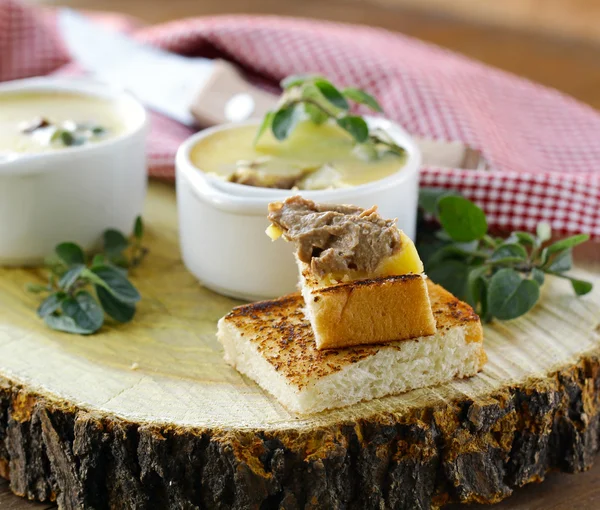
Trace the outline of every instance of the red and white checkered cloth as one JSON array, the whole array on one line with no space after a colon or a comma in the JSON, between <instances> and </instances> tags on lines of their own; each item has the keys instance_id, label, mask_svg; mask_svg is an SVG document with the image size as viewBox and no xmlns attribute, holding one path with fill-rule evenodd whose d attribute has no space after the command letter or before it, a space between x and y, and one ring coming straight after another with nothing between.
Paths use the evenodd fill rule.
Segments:
<instances>
[{"instance_id":1,"label":"red and white checkered cloth","mask_svg":"<svg viewBox=\"0 0 600 510\"><path fill-rule=\"evenodd\" d=\"M481 151L491 166L491 171L432 168L424 168L421 179L422 185L455 188L484 207L492 226L502 229L533 229L540 220L549 221L556 231L566 234L585 232L600 240L600 113L563 94L409 37L374 28L305 20L274 17L229 16L191 19L145 28L123 18L109 16L104 19L119 29L131 31L133 36L167 50L193 56L221 57L234 61L260 82L272 88L285 75L306 72L321 72L342 85L352 85L367 89L379 99L387 115L415 135L446 140L460 140ZM0 81L48 73L69 60L57 34L52 14L24 6L14 0L0 0ZM169 119L154 114L149 144L150 175L160 177L172 177L174 155L179 143L191 133L188 129Z\"/></svg>"}]
</instances>

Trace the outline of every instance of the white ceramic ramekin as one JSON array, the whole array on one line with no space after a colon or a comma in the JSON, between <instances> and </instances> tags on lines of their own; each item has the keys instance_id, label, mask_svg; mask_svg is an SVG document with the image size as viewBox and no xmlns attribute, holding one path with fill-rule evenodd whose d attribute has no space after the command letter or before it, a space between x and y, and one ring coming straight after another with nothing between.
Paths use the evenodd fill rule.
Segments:
<instances>
[{"instance_id":1,"label":"white ceramic ramekin","mask_svg":"<svg viewBox=\"0 0 600 510\"><path fill-rule=\"evenodd\" d=\"M0 156L0 265L26 265L37 264L53 251L56 244L67 240L77 242L86 250L92 249L98 242L103 231L109 227L129 232L137 215L141 214L147 183L145 141L148 124L147 115L142 105L130 94L90 80L59 78L34 78L0 84L0 94L17 91L66 91L110 99L127 127L122 135L99 142L49 152L30 154L15 154Z\"/></svg>"},{"instance_id":2,"label":"white ceramic ramekin","mask_svg":"<svg viewBox=\"0 0 600 510\"><path fill-rule=\"evenodd\" d=\"M406 148L408 155L406 163L397 172L386 178L355 187L315 191L270 190L223 182L204 173L190 161L190 151L199 141L217 131L249 124L259 125L257 121L219 126L195 134L182 144L176 157L176 178L181 250L185 265L205 286L223 294L247 300L267 299L283 295L296 290L298 278L291 245L281 240L273 243L264 232L268 225L267 208L269 202L300 194L306 198L325 203L353 204L366 208L376 204L383 217L397 218L399 227L414 239L418 197L418 178L421 156L416 144L402 128L384 119L369 118L370 127L383 127L398 144Z\"/></svg>"}]
</instances>

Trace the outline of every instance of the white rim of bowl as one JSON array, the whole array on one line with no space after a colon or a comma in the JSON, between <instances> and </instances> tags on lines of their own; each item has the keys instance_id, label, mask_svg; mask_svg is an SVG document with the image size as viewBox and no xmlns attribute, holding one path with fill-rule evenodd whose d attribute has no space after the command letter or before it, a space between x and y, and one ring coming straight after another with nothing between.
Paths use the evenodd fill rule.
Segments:
<instances>
[{"instance_id":1,"label":"white rim of bowl","mask_svg":"<svg viewBox=\"0 0 600 510\"><path fill-rule=\"evenodd\" d=\"M351 187L328 190L276 190L261 188L257 193L256 188L233 183L224 183L241 193L232 193L214 184L217 179L206 174L192 163L190 156L192 148L202 140L219 131L251 125L258 125L261 120L253 119L242 122L218 125L194 134L181 144L176 155L176 175L187 180L198 197L217 208L240 214L265 214L265 207L270 202L299 194L308 199L319 201L329 201L342 200L350 203L353 198L369 192L375 192L406 181L419 172L421 164L421 153L411 136L399 125L387 119L365 116L370 127L382 127L398 143L407 150L408 157L404 165L391 175L375 181ZM223 184L223 180L217 183Z\"/></svg>"},{"instance_id":2,"label":"white rim of bowl","mask_svg":"<svg viewBox=\"0 0 600 510\"><path fill-rule=\"evenodd\" d=\"M42 159L46 160L64 158L88 157L106 150L118 150L118 146L127 143L141 133L146 134L149 128L149 116L147 111L140 101L129 92L101 81L88 78L72 77L36 77L0 83L0 96L6 93L33 91L48 92L56 91L69 92L111 100L124 100L134 109L140 120L134 127L117 136L90 144L53 151L30 153L11 152L4 159L0 154L0 175L39 173L51 172L57 169L56 165L30 166L31 163Z\"/></svg>"}]
</instances>

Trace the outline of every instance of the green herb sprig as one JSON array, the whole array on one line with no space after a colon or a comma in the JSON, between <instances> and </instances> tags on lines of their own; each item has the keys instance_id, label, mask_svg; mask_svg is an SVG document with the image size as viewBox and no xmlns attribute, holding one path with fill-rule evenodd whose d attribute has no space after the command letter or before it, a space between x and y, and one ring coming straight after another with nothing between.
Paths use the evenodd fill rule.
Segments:
<instances>
[{"instance_id":1,"label":"green herb sprig","mask_svg":"<svg viewBox=\"0 0 600 510\"><path fill-rule=\"evenodd\" d=\"M361 89L350 87L340 90L324 77L316 75L293 75L281 81L283 91L276 110L268 112L263 119L256 136L255 144L269 128L277 140L282 141L288 138L300 121L308 119L315 124L319 125L331 119L352 137L356 144L362 147L365 154L372 158L377 154L376 148L381 145L388 150L403 156L405 151L380 129L371 130L363 117L350 113L350 102L363 105L376 112L382 112L382 108L374 97Z\"/></svg>"},{"instance_id":2,"label":"green herb sprig","mask_svg":"<svg viewBox=\"0 0 600 510\"><path fill-rule=\"evenodd\" d=\"M421 217L417 247L423 259L428 276L458 297L468 302L487 323L493 319L510 320L525 314L536 304L540 297L540 288L548 274L569 280L575 293L579 296L589 293L592 289L592 283L566 275L573 265L572 252L573 247L587 241L590 236L583 234L574 236L551 243L552 232L548 223L539 223L536 234L520 231L513 232L506 238L489 236L487 221L484 213L477 205L451 191L432 188L422 188L419 200L421 211L437 219L442 229L434 228Z\"/></svg>"},{"instance_id":3,"label":"green herb sprig","mask_svg":"<svg viewBox=\"0 0 600 510\"><path fill-rule=\"evenodd\" d=\"M103 251L87 258L81 247L71 242L65 242L56 246L54 255L47 259L46 264L49 274L48 285L28 284L27 291L39 294L47 294L37 310L38 315L50 328L69 333L87 335L95 333L103 326L106 315L121 323L129 322L134 317L137 303L141 298L139 292L128 279L128 269L138 266L149 251L142 244L144 229L142 220L139 216L135 222L133 233L129 238L118 231L113 229L106 230L103 235Z\"/></svg>"}]
</instances>

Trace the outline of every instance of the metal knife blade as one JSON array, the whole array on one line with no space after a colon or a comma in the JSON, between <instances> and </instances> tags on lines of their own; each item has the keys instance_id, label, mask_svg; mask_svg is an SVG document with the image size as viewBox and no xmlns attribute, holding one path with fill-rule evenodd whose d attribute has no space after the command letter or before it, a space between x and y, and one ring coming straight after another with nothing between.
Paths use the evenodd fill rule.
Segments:
<instances>
[{"instance_id":1,"label":"metal knife blade","mask_svg":"<svg viewBox=\"0 0 600 510\"><path fill-rule=\"evenodd\" d=\"M190 112L190 108L198 94L210 78L214 68L214 61L202 58L188 58L161 50L138 42L122 34L107 29L99 25L69 9L61 9L59 13L59 28L72 57L87 71L107 82L128 90L134 94L144 103L151 108L189 126L195 125L195 120Z\"/></svg>"}]
</instances>

